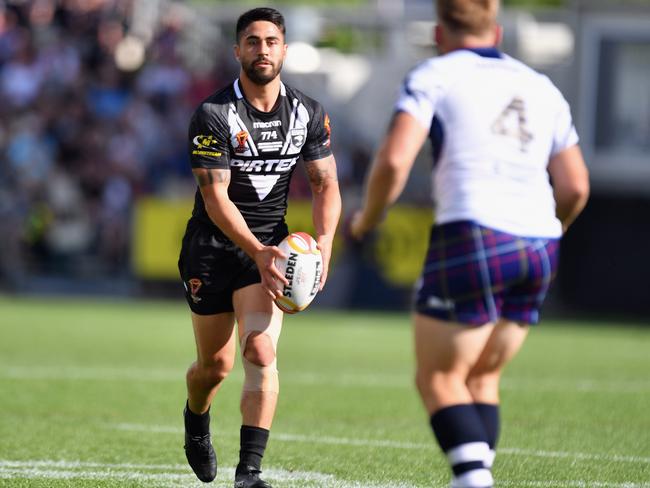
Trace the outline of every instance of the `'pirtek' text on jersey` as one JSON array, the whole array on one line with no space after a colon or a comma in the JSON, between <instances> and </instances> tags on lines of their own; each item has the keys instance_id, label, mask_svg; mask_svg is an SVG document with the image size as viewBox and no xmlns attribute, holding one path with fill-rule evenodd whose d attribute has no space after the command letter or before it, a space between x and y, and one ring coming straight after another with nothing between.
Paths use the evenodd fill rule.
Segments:
<instances>
[{"instance_id":1,"label":"'pirtek' text on jersey","mask_svg":"<svg viewBox=\"0 0 650 488\"><path fill-rule=\"evenodd\" d=\"M190 124L189 141L190 160L193 168L231 169L231 179L228 191L230 198L242 214L251 231L256 234L272 233L280 226L284 225L290 178L298 160L314 161L331 155L329 121L320 104L298 91L281 83L280 98L271 112L261 112L247 102L237 79L233 84L214 94L204 101L196 111ZM213 225L206 211L201 193L197 190L192 218L208 225ZM216 235L225 236L215 227Z\"/></svg>"}]
</instances>

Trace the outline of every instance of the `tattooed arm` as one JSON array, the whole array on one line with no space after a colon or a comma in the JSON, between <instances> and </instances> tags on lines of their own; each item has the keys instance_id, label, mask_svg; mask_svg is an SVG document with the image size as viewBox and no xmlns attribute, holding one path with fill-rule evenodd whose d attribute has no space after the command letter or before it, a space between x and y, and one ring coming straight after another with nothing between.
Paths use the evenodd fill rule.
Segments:
<instances>
[{"instance_id":1,"label":"tattooed arm","mask_svg":"<svg viewBox=\"0 0 650 488\"><path fill-rule=\"evenodd\" d=\"M316 239L323 258L323 271L321 281L321 290L326 282L329 266L332 245L334 236L341 212L341 198L338 183L335 160L332 155L322 159L304 162L313 195L312 216L317 235Z\"/></svg>"},{"instance_id":2,"label":"tattooed arm","mask_svg":"<svg viewBox=\"0 0 650 488\"><path fill-rule=\"evenodd\" d=\"M281 286L274 279L286 282L285 277L275 268L274 259L280 257L285 257L281 251L275 246L265 246L255 237L248 227L240 211L230 199L228 191L231 175L230 169L217 169L196 168L192 170L204 200L206 210L210 218L219 228L223 233L255 260L262 278L262 285L273 297L282 295Z\"/></svg>"}]
</instances>

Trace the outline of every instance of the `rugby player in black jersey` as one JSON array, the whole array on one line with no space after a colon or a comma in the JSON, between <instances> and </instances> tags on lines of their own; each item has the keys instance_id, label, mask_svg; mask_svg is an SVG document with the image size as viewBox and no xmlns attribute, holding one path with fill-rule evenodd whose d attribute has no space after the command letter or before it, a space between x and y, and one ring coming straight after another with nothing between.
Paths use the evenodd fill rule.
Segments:
<instances>
[{"instance_id":1,"label":"rugby player in black jersey","mask_svg":"<svg viewBox=\"0 0 650 488\"><path fill-rule=\"evenodd\" d=\"M331 152L329 119L319 103L281 82L280 73L287 49L283 16L272 8L257 8L244 13L237 21L235 55L241 65L240 77L225 88L207 98L196 110L189 128L189 147L192 170L198 185L193 213L188 223L179 260L179 270L186 289L197 349L197 359L189 368L186 376L188 397L184 412L186 457L200 481L209 482L216 477L217 462L210 438L210 406L222 382L232 369L239 339L245 375L240 407L242 416L240 458L235 477L235 488L265 488L271 486L260 478L261 464L275 411L279 389L276 361L276 348L282 322L282 313L274 304L273 299L281 295L285 279L274 264L275 259L284 256L276 245L289 233L284 220L290 177L297 164L304 164L313 194L313 222L324 265L321 287L325 284L334 234L340 216L341 201L336 172L336 164Z\"/></svg>"}]
</instances>

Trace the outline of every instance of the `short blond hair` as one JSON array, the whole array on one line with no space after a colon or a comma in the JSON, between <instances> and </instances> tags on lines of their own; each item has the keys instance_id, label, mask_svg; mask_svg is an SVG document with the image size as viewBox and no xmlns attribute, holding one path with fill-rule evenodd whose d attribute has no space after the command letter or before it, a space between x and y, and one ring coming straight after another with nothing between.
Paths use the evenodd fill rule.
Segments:
<instances>
[{"instance_id":1,"label":"short blond hair","mask_svg":"<svg viewBox=\"0 0 650 488\"><path fill-rule=\"evenodd\" d=\"M438 22L442 24L453 32L461 34L480 35L484 34L496 24L496 19L499 7L499 0L437 0Z\"/></svg>"}]
</instances>

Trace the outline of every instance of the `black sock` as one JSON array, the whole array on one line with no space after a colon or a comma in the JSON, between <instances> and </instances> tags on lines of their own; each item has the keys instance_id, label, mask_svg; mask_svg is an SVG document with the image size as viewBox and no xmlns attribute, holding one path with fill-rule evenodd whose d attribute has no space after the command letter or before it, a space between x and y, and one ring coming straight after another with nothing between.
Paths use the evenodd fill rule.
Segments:
<instances>
[{"instance_id":1,"label":"black sock","mask_svg":"<svg viewBox=\"0 0 650 488\"><path fill-rule=\"evenodd\" d=\"M487 435L488 444L491 450L495 450L498 440L500 428L499 409L499 404L474 403L475 406L481 419Z\"/></svg>"},{"instance_id":2,"label":"black sock","mask_svg":"<svg viewBox=\"0 0 650 488\"><path fill-rule=\"evenodd\" d=\"M248 466L260 471L261 463L269 436L269 430L258 427L242 425L240 431L240 460L237 468L237 472L245 471Z\"/></svg>"},{"instance_id":3,"label":"black sock","mask_svg":"<svg viewBox=\"0 0 650 488\"><path fill-rule=\"evenodd\" d=\"M184 412L185 429L189 434L194 436L199 435L204 435L209 433L210 419L209 408L204 414L196 414L190 410L188 402L186 402L186 406Z\"/></svg>"}]
</instances>

